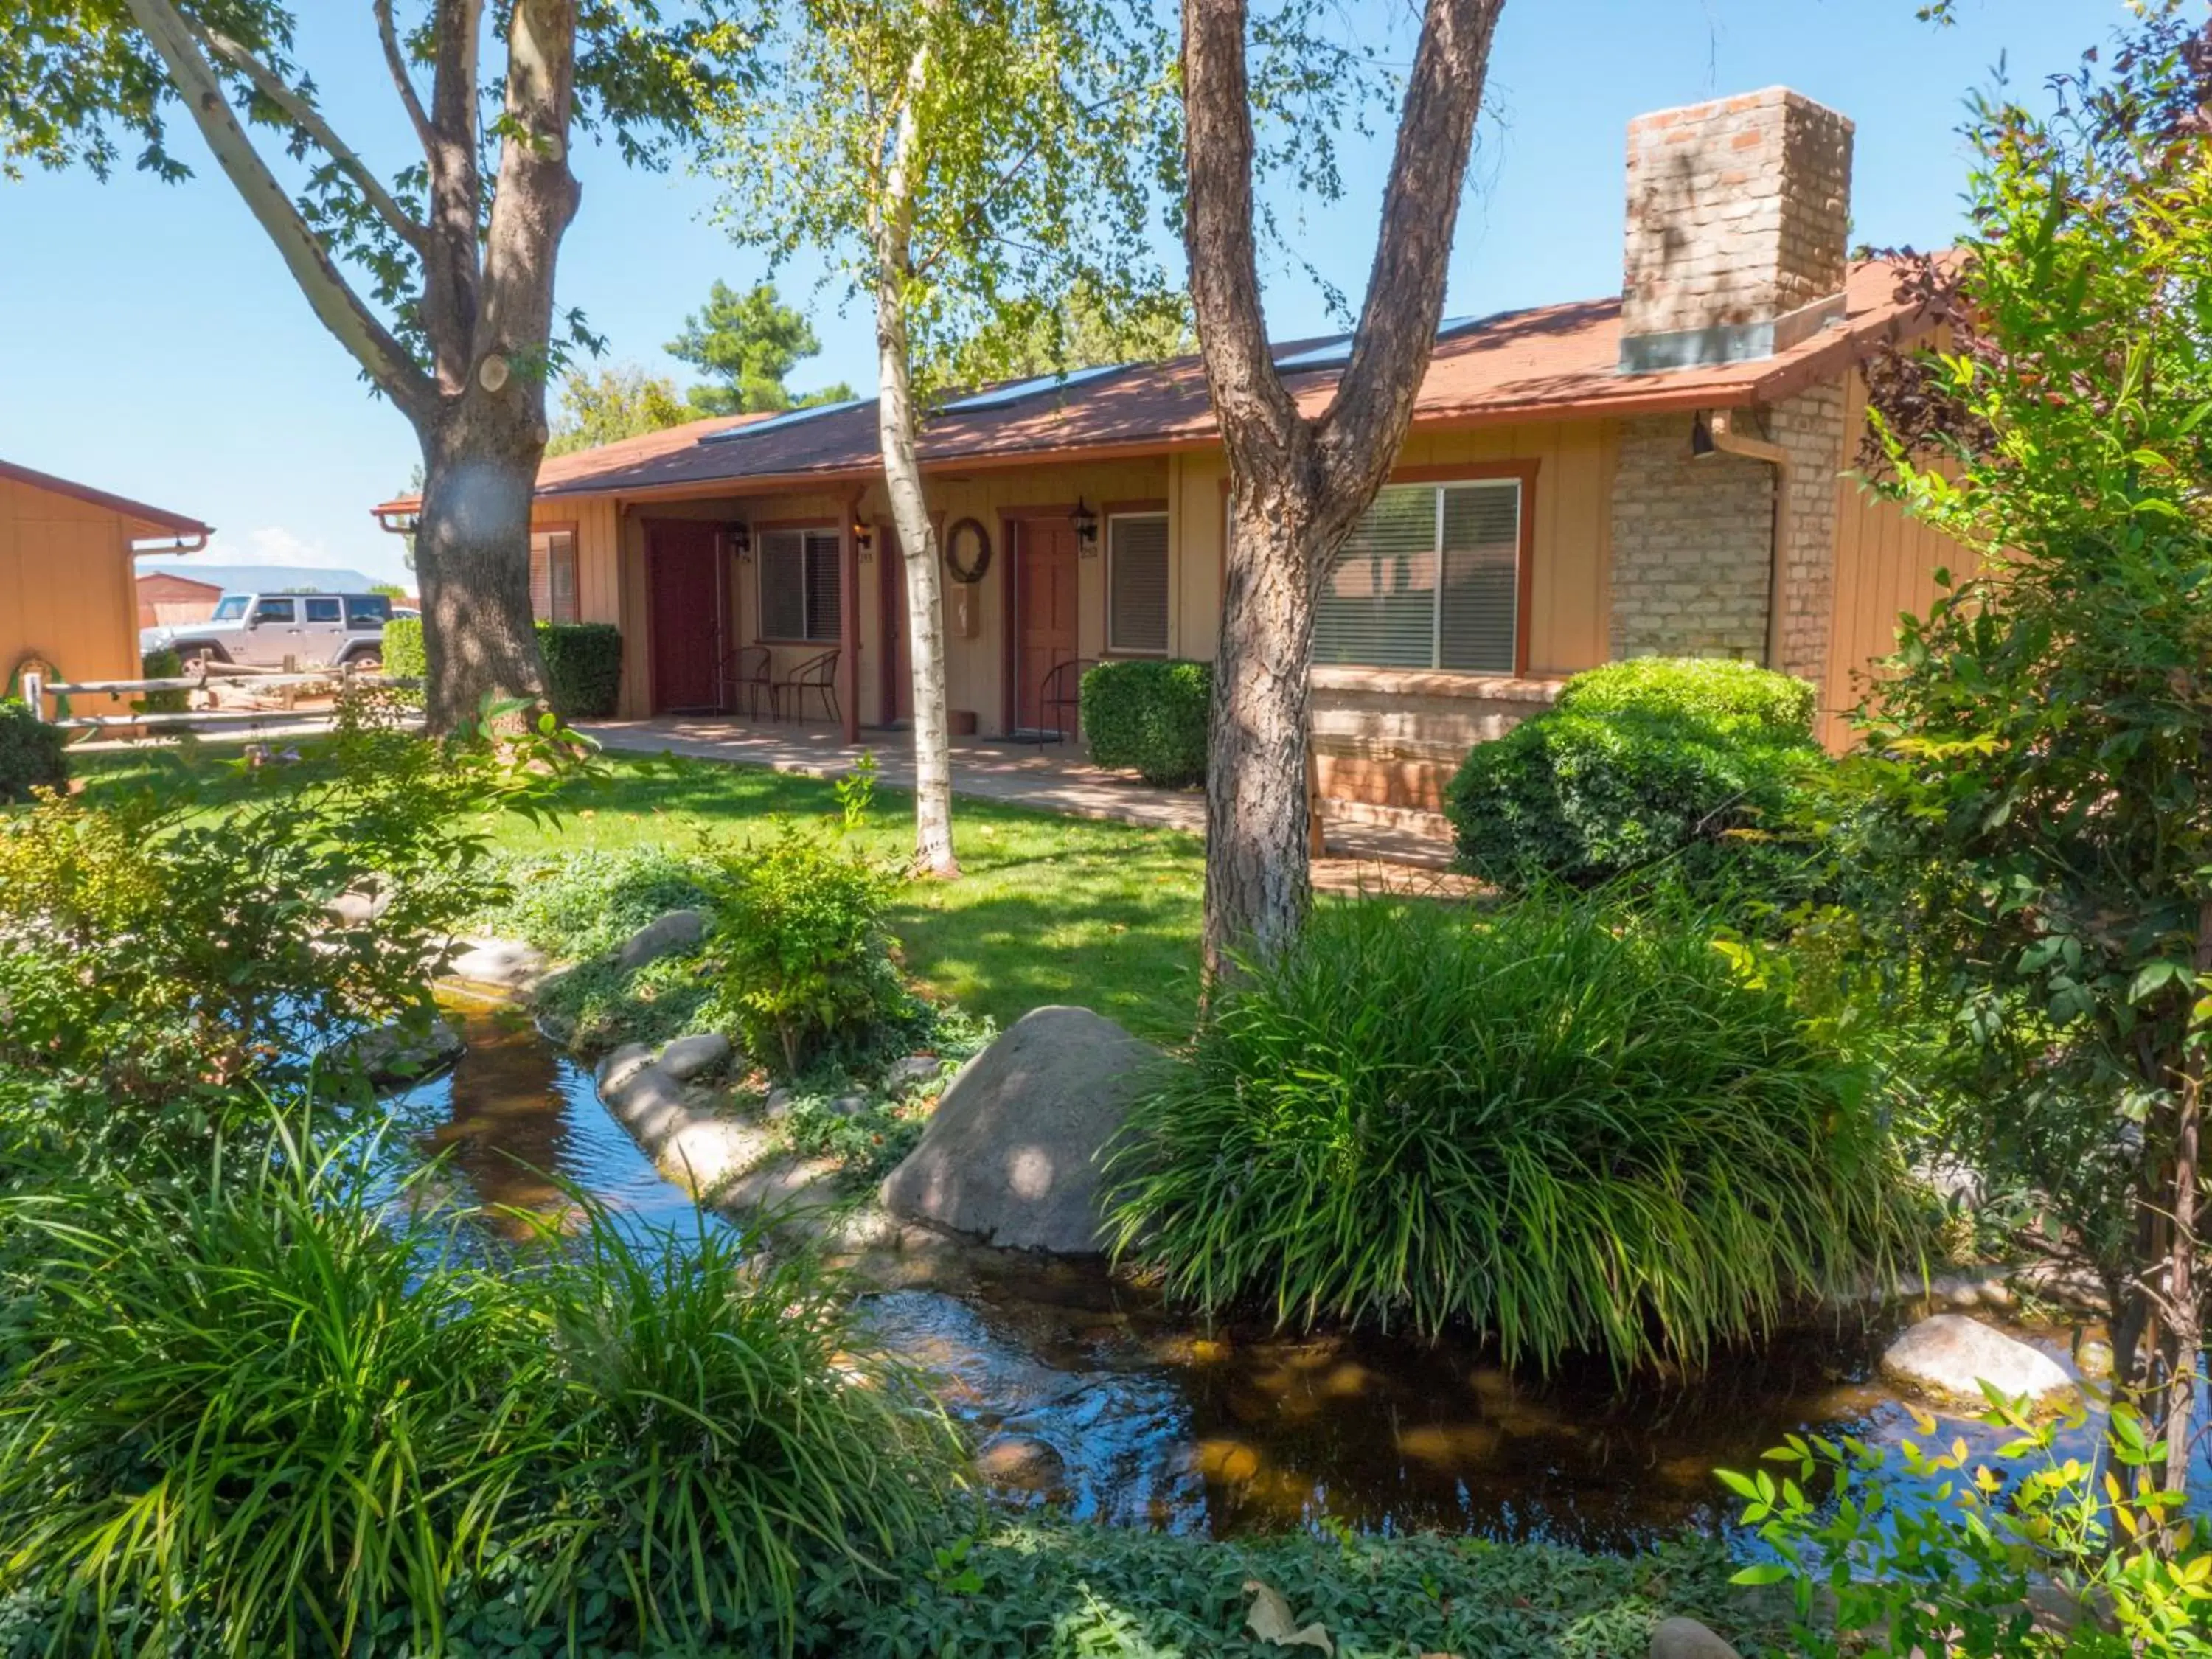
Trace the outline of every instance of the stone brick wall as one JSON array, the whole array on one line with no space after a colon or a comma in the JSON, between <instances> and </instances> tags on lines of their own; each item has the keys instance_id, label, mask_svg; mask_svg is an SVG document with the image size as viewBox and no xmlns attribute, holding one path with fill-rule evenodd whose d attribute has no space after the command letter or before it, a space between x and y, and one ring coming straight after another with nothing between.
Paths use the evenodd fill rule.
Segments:
<instances>
[{"instance_id":1,"label":"stone brick wall","mask_svg":"<svg viewBox=\"0 0 2212 1659\"><path fill-rule=\"evenodd\" d=\"M1624 422L1613 493L1612 653L1616 658L1650 655L1729 656L1765 663L1769 646L1768 588L1773 568L1776 471L1766 462L1720 453L1692 461L1689 449L1690 415L1666 415ZM1779 667L1820 684L1825 673L1833 594L1838 477L1844 466L1844 389L1840 380L1812 388L1765 412L1765 434L1790 457L1788 489L1779 513L1783 573Z\"/></svg>"},{"instance_id":2,"label":"stone brick wall","mask_svg":"<svg viewBox=\"0 0 2212 1659\"><path fill-rule=\"evenodd\" d=\"M1328 799L1395 809L1436 811L1442 808L1444 787L1471 747L1496 738L1552 703L1557 695L1558 681L1322 665L1313 670L1312 732L1322 795Z\"/></svg>"},{"instance_id":3,"label":"stone brick wall","mask_svg":"<svg viewBox=\"0 0 2212 1659\"><path fill-rule=\"evenodd\" d=\"M1850 119L1786 88L1778 88L1637 118L1629 129L1623 330L1629 337L1770 321L1837 294L1845 284L1853 128Z\"/></svg>"},{"instance_id":4,"label":"stone brick wall","mask_svg":"<svg viewBox=\"0 0 2212 1659\"><path fill-rule=\"evenodd\" d=\"M1615 659L1655 655L1765 658L1775 470L1758 460L1719 453L1692 462L1690 453L1691 415L1669 413L1623 422L1612 495L1611 653Z\"/></svg>"},{"instance_id":5,"label":"stone brick wall","mask_svg":"<svg viewBox=\"0 0 2212 1659\"><path fill-rule=\"evenodd\" d=\"M1781 514L1783 577L1778 667L1825 686L1832 611L1838 520L1838 478L1850 459L1844 453L1845 387L1840 378L1777 405L1769 416L1770 434L1790 456L1790 483Z\"/></svg>"}]
</instances>

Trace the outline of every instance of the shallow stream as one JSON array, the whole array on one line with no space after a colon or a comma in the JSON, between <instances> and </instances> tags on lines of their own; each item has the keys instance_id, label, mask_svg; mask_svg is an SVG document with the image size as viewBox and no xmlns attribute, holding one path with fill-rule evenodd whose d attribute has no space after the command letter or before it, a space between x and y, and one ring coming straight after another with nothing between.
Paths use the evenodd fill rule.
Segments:
<instances>
[{"instance_id":1,"label":"shallow stream","mask_svg":"<svg viewBox=\"0 0 2212 1659\"><path fill-rule=\"evenodd\" d=\"M1197 1323L1093 1265L978 1249L950 1252L866 1299L866 1319L883 1346L932 1373L947 1405L975 1431L984 1466L1006 1487L1065 1504L1079 1516L1222 1534L1278 1529L1327 1519L1363 1528L1442 1529L1620 1550L1682 1528L1723 1529L1730 1512L1710 1472L1717 1465L1745 1469L1793 1429L1848 1431L1890 1446L1914 1433L1910 1411L1874 1379L1876 1356L1917 1310L1778 1334L1761 1352L1719 1358L1692 1379L1640 1379L1621 1392L1602 1366L1569 1369L1547 1380L1505 1372L1475 1344L1421 1344L1373 1336L1288 1338L1260 1329ZM456 1070L400 1097L398 1127L488 1204L552 1212L566 1202L546 1171L591 1193L618 1215L660 1230L721 1227L660 1175L599 1102L589 1073L509 1013L465 1014L469 1051ZM2013 1328L2066 1362L2071 1332ZM1998 1437L1968 1422L1946 1426L1980 1448ZM2087 1428L2070 1437L2085 1454L2094 1442ZM2196 1489L2212 1492L2212 1464Z\"/></svg>"}]
</instances>

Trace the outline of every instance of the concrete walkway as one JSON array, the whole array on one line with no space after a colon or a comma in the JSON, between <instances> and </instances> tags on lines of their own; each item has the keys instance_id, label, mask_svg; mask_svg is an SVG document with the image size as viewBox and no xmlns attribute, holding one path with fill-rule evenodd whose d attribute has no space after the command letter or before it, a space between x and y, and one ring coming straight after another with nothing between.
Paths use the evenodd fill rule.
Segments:
<instances>
[{"instance_id":1,"label":"concrete walkway","mask_svg":"<svg viewBox=\"0 0 2212 1659\"><path fill-rule=\"evenodd\" d=\"M1076 745L1024 744L967 738L953 741L953 790L958 794L1070 816L1204 834L1205 803L1202 793L1153 788L1131 775L1089 765ZM578 728L611 750L658 754L665 752L822 778L845 775L859 751L846 747L834 726L749 722L719 717L665 716L644 720L578 722ZM1315 883L1326 890L1465 890L1465 879L1449 873L1453 848L1438 831L1440 823L1372 823L1332 817L1325 820L1328 857L1316 863ZM875 752L884 787L912 788L915 768L905 732L864 732L861 748Z\"/></svg>"}]
</instances>

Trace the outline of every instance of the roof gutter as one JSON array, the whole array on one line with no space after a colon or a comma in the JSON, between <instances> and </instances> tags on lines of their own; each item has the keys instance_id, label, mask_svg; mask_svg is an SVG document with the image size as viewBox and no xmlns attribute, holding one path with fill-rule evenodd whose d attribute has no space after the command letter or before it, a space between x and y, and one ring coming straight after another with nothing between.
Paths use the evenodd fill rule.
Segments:
<instances>
[{"instance_id":1,"label":"roof gutter","mask_svg":"<svg viewBox=\"0 0 2212 1659\"><path fill-rule=\"evenodd\" d=\"M133 538L131 548L131 557L185 555L203 550L208 546L212 532L212 527L204 526L191 535L180 534L167 538Z\"/></svg>"},{"instance_id":2,"label":"roof gutter","mask_svg":"<svg viewBox=\"0 0 2212 1659\"><path fill-rule=\"evenodd\" d=\"M1782 651L1782 615L1785 512L1792 468L1788 453L1782 446L1739 428L1740 410L1717 409L1701 414L1698 424L1710 438L1711 452L1729 454L1763 463L1775 469L1775 484L1770 535L1770 560L1765 667L1778 670Z\"/></svg>"}]
</instances>

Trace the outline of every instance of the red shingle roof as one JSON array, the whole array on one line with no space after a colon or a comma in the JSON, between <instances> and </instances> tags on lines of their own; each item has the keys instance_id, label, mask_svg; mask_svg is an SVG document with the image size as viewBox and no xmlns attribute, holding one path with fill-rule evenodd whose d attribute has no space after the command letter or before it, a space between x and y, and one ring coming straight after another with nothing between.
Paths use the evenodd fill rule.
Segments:
<instances>
[{"instance_id":1,"label":"red shingle roof","mask_svg":"<svg viewBox=\"0 0 2212 1659\"><path fill-rule=\"evenodd\" d=\"M1777 356L1723 366L1630 375L1619 373L1620 302L1616 297L1506 313L1439 340L1415 409L1416 428L1462 428L1531 419L1589 418L1771 403L1838 373L1873 340L1911 325L1911 307L1895 300L1895 274L1884 264L1867 262L1850 275L1844 320ZM1218 443L1200 359L1188 356L1141 365L994 409L940 411L924 429L921 454L927 467L1002 465L1073 456L1147 454ZM880 470L874 401L720 442L698 440L756 418L701 422L550 460L540 471L538 493L549 496L695 495L865 480ZM1317 414L1332 397L1338 370L1326 368L1285 376L1305 411Z\"/></svg>"}]
</instances>

